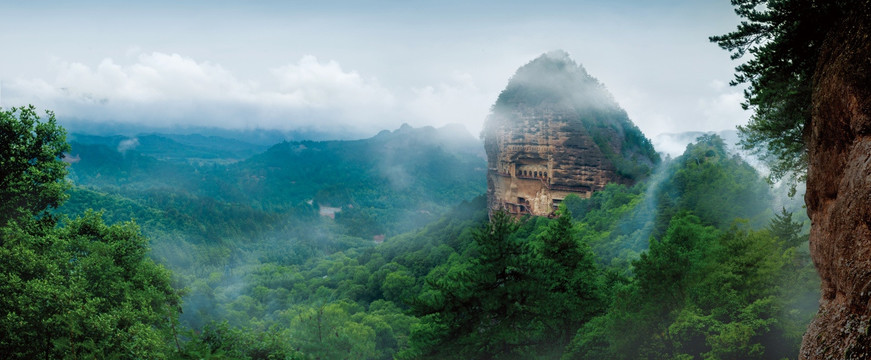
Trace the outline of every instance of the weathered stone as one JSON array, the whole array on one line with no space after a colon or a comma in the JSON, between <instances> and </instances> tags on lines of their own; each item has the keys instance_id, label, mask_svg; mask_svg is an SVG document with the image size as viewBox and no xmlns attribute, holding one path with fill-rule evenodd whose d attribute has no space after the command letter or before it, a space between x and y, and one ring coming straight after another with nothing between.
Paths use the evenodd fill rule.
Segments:
<instances>
[{"instance_id":1,"label":"weathered stone","mask_svg":"<svg viewBox=\"0 0 871 360\"><path fill-rule=\"evenodd\" d=\"M550 215L560 202L571 193L586 198L609 183L631 184L648 173L658 158L649 142L631 122L604 87L570 59L566 53L557 51L543 55L518 70L498 99L485 125L485 147L488 159L488 203L492 210L504 209L515 214Z\"/></svg>"},{"instance_id":2,"label":"weathered stone","mask_svg":"<svg viewBox=\"0 0 871 360\"><path fill-rule=\"evenodd\" d=\"M856 4L856 9L864 7L865 11L857 11L830 35L823 49L814 78L813 110L808 139L809 160L806 199L808 213L812 222L810 237L811 255L822 279L822 297L819 311L805 334L800 355L801 359L871 359L871 21L870 2L866 0Z\"/></svg>"}]
</instances>

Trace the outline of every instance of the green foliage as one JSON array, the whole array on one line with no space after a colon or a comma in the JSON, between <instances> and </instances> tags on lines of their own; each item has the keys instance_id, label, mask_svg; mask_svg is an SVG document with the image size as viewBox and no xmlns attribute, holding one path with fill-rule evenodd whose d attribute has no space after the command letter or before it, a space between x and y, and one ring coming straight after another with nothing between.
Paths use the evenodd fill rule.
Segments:
<instances>
[{"instance_id":1,"label":"green foliage","mask_svg":"<svg viewBox=\"0 0 871 360\"><path fill-rule=\"evenodd\" d=\"M185 343L179 357L183 359L237 359L241 360L268 359L306 359L301 353L292 347L287 334L272 329L267 331L251 331L245 328L236 328L229 326L226 322L209 324L199 333L192 333L188 334L191 340Z\"/></svg>"},{"instance_id":2,"label":"green foliage","mask_svg":"<svg viewBox=\"0 0 871 360\"><path fill-rule=\"evenodd\" d=\"M280 247L273 248L270 257L246 259L243 263L208 267L209 271L193 280L185 309L186 323L207 334L206 329L224 327L226 333L233 334L241 330L258 336L244 342L234 342L222 347L215 345L204 346L203 336L193 333L182 351L190 357L203 356L197 354L247 354L251 346L262 343L260 339L276 338L285 341L303 357L392 359L400 349L409 348L409 334L419 319L406 314L407 305L421 290L426 274L458 252L444 243L452 243L461 253L471 245L471 228L486 218L486 199L480 196L470 203L464 202L439 221L414 232L389 239L377 247L355 247L298 263L290 262L290 254L277 253Z\"/></svg>"},{"instance_id":3,"label":"green foliage","mask_svg":"<svg viewBox=\"0 0 871 360\"><path fill-rule=\"evenodd\" d=\"M386 244L377 252L372 251L374 235L392 237L438 218L457 202L484 192L483 159L466 156L462 134L442 135L441 130L403 128L393 133L385 132L373 138L355 141L281 143L250 159L233 163L203 160L203 143L193 148L157 135L138 136L139 146L119 152L120 139L77 136L72 151L74 162L71 175L78 185L70 191L70 199L59 212L76 215L89 208L104 209L109 220L118 221L134 217L152 241L152 257L173 269L182 284L190 289L181 318L182 324L198 329L225 321L232 327L245 327L258 332L277 325L277 331L286 331L289 325L281 322L280 311L295 306L314 306L327 298L347 298L364 305L385 298L396 304L400 313L422 283L422 277L456 250L443 245L427 243L405 254ZM410 324L391 330L393 340L382 342L387 348L375 350L378 358L390 358L407 336ZM334 219L318 215L318 209L328 206L340 208ZM372 253L372 263L356 261ZM452 225L431 231L443 231L459 225ZM184 162L185 156L197 157Z\"/></svg>"},{"instance_id":4,"label":"green foliage","mask_svg":"<svg viewBox=\"0 0 871 360\"><path fill-rule=\"evenodd\" d=\"M536 281L542 285L544 292L536 295L535 304L536 312L541 318L550 341L548 347L560 349L567 345L578 328L603 310L605 305L602 290L600 270L596 265L595 257L588 244L581 241L573 226L571 212L562 206L557 212L558 217L549 224L543 235L531 241L533 250L532 267Z\"/></svg>"},{"instance_id":5,"label":"green foliage","mask_svg":"<svg viewBox=\"0 0 871 360\"><path fill-rule=\"evenodd\" d=\"M412 334L413 349L402 356L412 358L478 358L485 354L518 357L525 353L522 343L536 335L533 330L536 324L530 323L530 313L524 309L527 305L526 274L519 258L523 247L513 236L519 225L505 212L494 212L492 220L474 234L474 250L478 255L468 261L451 262L436 268L427 276L426 287L415 302L414 313L421 318L421 323L414 328Z\"/></svg>"},{"instance_id":6,"label":"green foliage","mask_svg":"<svg viewBox=\"0 0 871 360\"><path fill-rule=\"evenodd\" d=\"M0 166L2 173L0 196L0 302L0 353L13 358L71 358L84 357L165 358L173 352L174 327L180 307L180 298L171 285L169 272L147 257L147 243L134 223L107 226L97 213L89 212L59 227L47 211L61 204L70 185L65 182L66 165L60 160L67 149L64 130L57 125L53 113L47 111L48 121L40 122L34 107L0 111Z\"/></svg>"},{"instance_id":7,"label":"green foliage","mask_svg":"<svg viewBox=\"0 0 871 360\"><path fill-rule=\"evenodd\" d=\"M139 137L141 145L121 152L118 140L89 138L78 134L82 142L73 142L71 153L76 162L71 166L71 178L79 185L94 190L121 196L164 211L188 211L189 204L174 204L172 200L182 198L213 202L204 208L231 205L236 208L251 208L243 211L278 215L295 212L309 204L315 209L333 207L339 209L334 221L342 226L334 231L368 240L377 235L394 235L414 229L435 220L457 202L473 197L485 191L484 173L485 161L466 150L464 134L447 134L432 128L413 129L405 127L393 132L384 132L373 138L353 141L289 142L277 144L266 151L242 161L227 163L201 161L202 145L185 147L169 139L154 135ZM176 152L154 149L155 143L166 144ZM186 154L198 157L184 163L177 158ZM229 149L238 145L228 140L222 140ZM210 240L230 237L218 232ZM211 223L213 219L199 218L198 223ZM256 237L260 234L245 233L245 237Z\"/></svg>"},{"instance_id":8,"label":"green foliage","mask_svg":"<svg viewBox=\"0 0 871 360\"><path fill-rule=\"evenodd\" d=\"M763 222L771 200L768 186L759 176L755 169L738 157L728 154L722 139L715 135L706 135L699 138L695 144L689 145L683 155L675 160L674 178L663 186L663 190L678 209L690 209L707 224L711 224L721 228L728 227L735 217L753 220L758 226Z\"/></svg>"},{"instance_id":9,"label":"green foliage","mask_svg":"<svg viewBox=\"0 0 871 360\"><path fill-rule=\"evenodd\" d=\"M581 238L590 245L602 265L606 265L619 272L626 272L631 261L647 248L651 236L658 237L663 236L673 216L683 211L691 211L706 224L726 229L736 218L749 219L754 226L764 225L770 213L768 209L771 199L768 187L753 168L738 157L728 154L721 138L714 135L706 135L698 139L697 143L689 145L683 155L667 163L647 182L630 187L614 184L610 184L587 199L569 196L563 202L579 223L577 229Z\"/></svg>"},{"instance_id":10,"label":"green foliage","mask_svg":"<svg viewBox=\"0 0 871 360\"><path fill-rule=\"evenodd\" d=\"M646 185L640 184L630 188L622 185L610 184L601 191L595 193L588 199L581 199L575 196L569 196L562 202L578 222L577 231L583 242L589 244L601 264L621 269L626 269L630 260L636 258L640 252L647 248L648 238L653 228L653 208L644 192Z\"/></svg>"},{"instance_id":11,"label":"green foliage","mask_svg":"<svg viewBox=\"0 0 871 360\"><path fill-rule=\"evenodd\" d=\"M794 356L804 326L813 314L816 279L803 236L795 234L796 224L783 213L767 224L769 191L757 174L739 158L727 154L720 138L705 136L645 182L629 187L612 183L588 199L567 197L555 218L513 218L497 212L489 222L484 195L454 207L437 220L412 232L398 233L412 216L414 224L436 215L420 212L421 204L442 202L465 191L469 180L446 171L456 165L431 148L391 154L397 166L372 170L358 167L362 157L384 156L365 143L296 143L280 145L263 155L234 165L193 166L180 162L167 163L129 151L122 155L94 153L108 161L73 167L74 175L92 185L72 188L70 201L60 211L74 214L90 207L109 209L108 220L135 218L152 239L155 258L176 268L178 281L189 288L180 327L168 317L169 329L156 326L164 348L144 348L149 357L172 356L184 358L321 358L325 359L460 358L780 358ZM438 189L455 192L436 200L416 191L430 182L458 182ZM321 204L346 203L334 220L317 214ZM147 173L162 174L182 170L186 173L162 184ZM396 175L413 171L421 178L378 178L385 169ZM391 133L372 141L384 146L399 146ZM386 232L385 242L376 245L368 237ZM313 166L320 161L337 161L333 169ZM354 173L354 186L340 184L331 176L350 181Z\"/></svg>"},{"instance_id":12,"label":"green foliage","mask_svg":"<svg viewBox=\"0 0 871 360\"><path fill-rule=\"evenodd\" d=\"M530 221L520 224L504 212L494 212L490 222L474 234L474 242L469 258L453 257L445 265L435 268L427 277L426 285L416 300L412 311L422 320L412 331L411 348L399 354L404 358L526 358L534 356L557 357L579 327L603 309L599 271L588 246L580 242L574 231L568 211L562 208L560 217L554 220Z\"/></svg>"},{"instance_id":13,"label":"green foliage","mask_svg":"<svg viewBox=\"0 0 871 360\"><path fill-rule=\"evenodd\" d=\"M794 183L804 178L807 165L807 153L804 140L806 128L811 118L811 95L813 87L813 78L822 46L830 31L855 4L850 1L774 0L732 0L735 11L743 20L735 32L709 38L730 53L734 60L749 54L752 58L735 68L737 74L731 85L746 84L744 108L754 110L748 125L738 127L742 146L760 156L769 166L772 180L786 178Z\"/></svg>"},{"instance_id":14,"label":"green foliage","mask_svg":"<svg viewBox=\"0 0 871 360\"><path fill-rule=\"evenodd\" d=\"M475 169L484 167L483 160L475 157L462 156L446 145L437 141L438 133L433 129L403 129L391 133L383 133L369 139L354 141L301 142L277 144L266 152L227 168L225 176L238 180L237 187L257 200L264 209L278 209L307 200L326 206L341 207L343 212L349 210L349 214L337 213L337 220L358 231L365 230L372 226L382 227L369 232L374 234L387 229L394 233L409 230L421 224L411 221L415 216L398 216L397 212L435 213L463 199L470 198L484 191L483 172ZM354 212L362 208L366 211ZM427 217L431 221L437 217Z\"/></svg>"},{"instance_id":15,"label":"green foliage","mask_svg":"<svg viewBox=\"0 0 871 360\"><path fill-rule=\"evenodd\" d=\"M3 244L0 248L0 291L4 294L0 299L0 320L4 335L0 341L0 352L17 358L102 357L165 358L173 352L173 328L180 308L180 298L171 285L169 272L147 257L147 243L134 223L106 226L98 214L92 212L56 228L46 221L25 220L13 222L2 229Z\"/></svg>"},{"instance_id":16,"label":"green foliage","mask_svg":"<svg viewBox=\"0 0 871 360\"><path fill-rule=\"evenodd\" d=\"M66 198L64 193L70 185L64 180L66 173L66 164L61 160L69 147L65 139L65 130L58 125L53 112L46 111L47 120L41 121L34 106L4 110L0 109L0 226L4 225L12 218L23 215L39 215L48 208L56 207Z\"/></svg>"},{"instance_id":17,"label":"green foliage","mask_svg":"<svg viewBox=\"0 0 871 360\"><path fill-rule=\"evenodd\" d=\"M633 263L635 276L626 285L614 287L614 299L607 313L592 320L578 332L570 348L570 358L615 359L714 358L767 359L796 358L801 336L795 329L810 321L814 308L798 308L797 300L818 295L818 291L810 277L810 285L797 291L793 287L797 269L791 254L795 248L784 248L781 241L766 231L750 231L735 227L725 230L703 225L698 217L681 213L672 220L664 238L651 243L650 250ZM813 271L811 264L798 265L804 275Z\"/></svg>"},{"instance_id":18,"label":"green foliage","mask_svg":"<svg viewBox=\"0 0 871 360\"><path fill-rule=\"evenodd\" d=\"M770 233L789 247L795 247L808 240L807 238L801 235L803 224L793 221L793 214L785 209L787 208L782 208L781 212L776 214L769 224L768 229Z\"/></svg>"}]
</instances>

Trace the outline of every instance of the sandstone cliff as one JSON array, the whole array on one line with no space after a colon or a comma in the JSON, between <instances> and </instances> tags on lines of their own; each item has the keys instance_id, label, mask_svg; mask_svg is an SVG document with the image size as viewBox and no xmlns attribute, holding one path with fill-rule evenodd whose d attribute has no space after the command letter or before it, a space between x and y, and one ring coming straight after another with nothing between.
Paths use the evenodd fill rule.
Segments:
<instances>
[{"instance_id":1,"label":"sandstone cliff","mask_svg":"<svg viewBox=\"0 0 871 360\"><path fill-rule=\"evenodd\" d=\"M612 182L630 184L649 174L653 165L660 160L649 142L601 84L560 50L543 55L520 68L500 95L485 125L484 133L488 164L488 202L491 209L504 209L516 214L549 215L568 193L586 197Z\"/></svg>"},{"instance_id":2,"label":"sandstone cliff","mask_svg":"<svg viewBox=\"0 0 871 360\"><path fill-rule=\"evenodd\" d=\"M822 296L819 312L804 337L801 353L802 359L871 359L871 17L868 10L868 0L855 4L858 9L865 3L865 10L857 11L830 34L821 54L814 80L813 111L808 140L809 160L806 201L812 224L810 239L811 254L822 280Z\"/></svg>"}]
</instances>

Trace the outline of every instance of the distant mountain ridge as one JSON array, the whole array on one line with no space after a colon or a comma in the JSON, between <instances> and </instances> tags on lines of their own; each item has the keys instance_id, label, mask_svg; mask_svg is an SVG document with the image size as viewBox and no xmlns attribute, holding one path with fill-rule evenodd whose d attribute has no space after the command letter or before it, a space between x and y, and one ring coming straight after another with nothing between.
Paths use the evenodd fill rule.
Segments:
<instances>
[{"instance_id":1,"label":"distant mountain ridge","mask_svg":"<svg viewBox=\"0 0 871 360\"><path fill-rule=\"evenodd\" d=\"M88 135L104 137L121 136L131 138L146 134L158 134L165 137L171 138L194 135L210 138L214 137L237 140L244 143L267 147L286 141L321 141L344 140L357 140L369 138L375 135L375 132L363 132L339 129L339 130L326 131L304 128L285 129L252 127L232 128L221 127L217 124L213 126L156 126L143 123L129 123L95 122L84 119L76 119L62 118L58 120L69 134ZM447 128L464 127L460 124L447 124L437 128Z\"/></svg>"},{"instance_id":2,"label":"distant mountain ridge","mask_svg":"<svg viewBox=\"0 0 871 360\"><path fill-rule=\"evenodd\" d=\"M89 145L104 145L111 148L118 148L121 153L133 149L140 153L164 160L185 161L192 158L203 160L209 159L242 160L263 152L275 144L291 141L352 141L357 139L323 138L329 134L294 133L295 137L286 137L281 134L288 134L277 130L245 130L235 131L223 129L202 129L202 133L195 129L189 129L178 132L162 132L144 131L140 128L130 127L131 131L114 134L83 132L73 132L68 135L68 142ZM396 131L382 130L376 137L396 132L411 135L411 130L424 132L426 135L420 138L425 141L438 141L454 151L483 154L481 141L473 135L461 124L448 124L438 128L426 126L415 129L408 124L404 124Z\"/></svg>"},{"instance_id":3,"label":"distant mountain ridge","mask_svg":"<svg viewBox=\"0 0 871 360\"><path fill-rule=\"evenodd\" d=\"M481 141L460 126L414 128L404 125L395 131L384 131L369 139L351 140L281 142L268 148L228 138L198 135L144 134L133 137L75 134L71 136L72 149L67 159L71 164L70 177L76 184L100 191L108 191L134 200L176 194L241 205L268 212L283 212L305 203L342 208L335 220L372 236L390 229L396 233L413 228L416 224L431 220L458 202L477 196L485 191L484 175L486 166Z\"/></svg>"},{"instance_id":4,"label":"distant mountain ridge","mask_svg":"<svg viewBox=\"0 0 871 360\"><path fill-rule=\"evenodd\" d=\"M384 206L405 201L405 193L427 194L438 197L442 194L452 192L451 188L463 184L483 184L485 167L481 143L463 128L451 127L435 128L431 127L413 128L406 124L394 131L383 131L369 139L355 140L283 142L275 145L265 152L228 168L239 179L264 179L240 184L245 191L254 194L263 194L264 204L279 205L274 202L280 192L299 198L316 196L316 201L334 206L352 204L364 194L352 195L361 190L349 185L347 179L369 183L381 189L377 201ZM314 193L301 187L301 183L317 185L321 189ZM392 194L392 198L383 194Z\"/></svg>"},{"instance_id":5,"label":"distant mountain ridge","mask_svg":"<svg viewBox=\"0 0 871 360\"><path fill-rule=\"evenodd\" d=\"M239 161L266 150L268 146L253 144L235 139L215 136L206 136L198 134L170 134L148 133L131 136L118 135L108 136L74 133L69 136L70 143L86 145L101 145L116 149L120 152L135 151L141 154L151 156L161 160L184 162L195 160L214 160Z\"/></svg>"}]
</instances>

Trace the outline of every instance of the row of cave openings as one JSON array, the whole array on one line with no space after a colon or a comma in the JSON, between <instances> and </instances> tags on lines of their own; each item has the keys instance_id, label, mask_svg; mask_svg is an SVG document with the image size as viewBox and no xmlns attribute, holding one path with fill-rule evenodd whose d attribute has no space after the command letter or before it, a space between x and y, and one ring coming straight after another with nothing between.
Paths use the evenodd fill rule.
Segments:
<instances>
[{"instance_id":1,"label":"row of cave openings","mask_svg":"<svg viewBox=\"0 0 871 360\"><path fill-rule=\"evenodd\" d=\"M519 178L538 179L547 181L550 177L548 166L543 163L535 163L521 162L517 163L511 162L500 162L496 170L501 176L515 176Z\"/></svg>"},{"instance_id":2,"label":"row of cave openings","mask_svg":"<svg viewBox=\"0 0 871 360\"><path fill-rule=\"evenodd\" d=\"M547 173L543 171L531 171L521 170L516 172L518 177L538 178L543 179L547 179Z\"/></svg>"}]
</instances>

